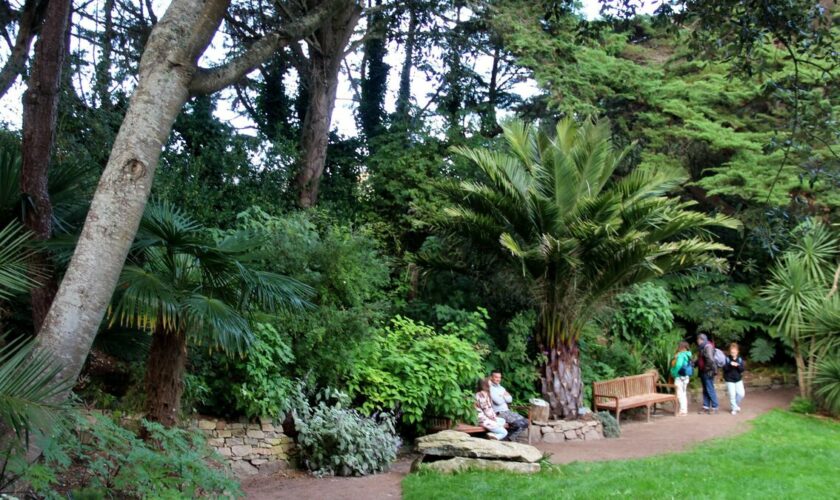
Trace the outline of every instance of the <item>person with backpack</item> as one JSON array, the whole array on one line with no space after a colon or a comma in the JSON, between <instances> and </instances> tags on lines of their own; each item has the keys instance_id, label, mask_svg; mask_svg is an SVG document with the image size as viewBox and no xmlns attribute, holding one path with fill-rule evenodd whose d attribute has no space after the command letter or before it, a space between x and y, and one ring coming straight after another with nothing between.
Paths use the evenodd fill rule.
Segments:
<instances>
[{"instance_id":1,"label":"person with backpack","mask_svg":"<svg viewBox=\"0 0 840 500\"><path fill-rule=\"evenodd\" d=\"M690 377L693 373L690 348L689 343L685 341L681 341L672 360L670 372L675 384L679 407L678 416L687 416L688 405L687 396L687 388L689 383Z\"/></svg>"},{"instance_id":2,"label":"person with backpack","mask_svg":"<svg viewBox=\"0 0 840 500\"><path fill-rule=\"evenodd\" d=\"M699 373L703 391L703 407L698 413L713 414L718 414L718 401L714 382L718 367L716 360L716 349L714 345L708 338L706 334L700 334L697 338L697 342L699 349L698 356L695 364Z\"/></svg>"},{"instance_id":3,"label":"person with backpack","mask_svg":"<svg viewBox=\"0 0 840 500\"><path fill-rule=\"evenodd\" d=\"M744 361L739 354L739 347L737 343L732 343L729 348L729 354L726 358L726 362L723 368L724 377L730 402L731 415L735 415L741 410L740 405L745 395L745 389L742 377L745 367Z\"/></svg>"}]
</instances>

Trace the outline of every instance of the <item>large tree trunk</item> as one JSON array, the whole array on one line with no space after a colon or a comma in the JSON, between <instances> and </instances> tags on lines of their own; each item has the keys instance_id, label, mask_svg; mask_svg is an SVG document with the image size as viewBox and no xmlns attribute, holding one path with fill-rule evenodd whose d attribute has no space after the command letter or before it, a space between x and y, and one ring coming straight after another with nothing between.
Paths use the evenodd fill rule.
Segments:
<instances>
[{"instance_id":1,"label":"large tree trunk","mask_svg":"<svg viewBox=\"0 0 840 500\"><path fill-rule=\"evenodd\" d=\"M151 421L157 422L167 427L171 427L177 424L181 406L180 402L184 387L183 377L185 370L187 358L187 346L185 333L158 333L153 334L145 375L146 403L146 418Z\"/></svg>"},{"instance_id":2,"label":"large tree trunk","mask_svg":"<svg viewBox=\"0 0 840 500\"><path fill-rule=\"evenodd\" d=\"M317 204L319 184L325 165L329 132L336 95L340 65L345 56L344 51L360 17L361 9L353 0L344 0L325 25L318 29L313 36L314 41L308 44L309 54L308 87L307 92L309 99L307 110L302 128L301 145L301 165L296 181L299 194L299 206L306 208ZM309 3L318 4L323 0L315 0Z\"/></svg>"},{"instance_id":3,"label":"large tree trunk","mask_svg":"<svg viewBox=\"0 0 840 500\"><path fill-rule=\"evenodd\" d=\"M579 357L579 346L575 342L572 346L562 344L556 349L549 350L546 354L547 361L542 370L541 376L542 390L543 397L549 402L552 415L564 419L578 419L578 409L582 406L583 398L583 389Z\"/></svg>"},{"instance_id":4,"label":"large tree trunk","mask_svg":"<svg viewBox=\"0 0 840 500\"><path fill-rule=\"evenodd\" d=\"M326 18L333 6L332 0L325 2L323 6L285 24L256 42L240 56L217 68L199 70L197 62L216 32L230 0L173 0L164 15L153 29L140 61L138 82L93 199L72 259L38 336L38 349L52 354L61 368L58 377L74 380L80 372L111 298L124 262L135 235L147 201L161 150L170 133L174 121L190 94L209 94L237 81L281 47L310 33Z\"/></svg>"},{"instance_id":5,"label":"large tree trunk","mask_svg":"<svg viewBox=\"0 0 840 500\"><path fill-rule=\"evenodd\" d=\"M58 103L58 92L69 35L71 0L51 0L47 6L41 32L35 47L34 61L27 89L23 96L21 189L26 205L24 223L40 241L51 238L53 212L48 191L48 172L55 137ZM38 331L48 311L56 290L56 284L51 275L38 286L34 287L31 293L34 331ZM48 258L42 253L37 253L31 265L44 269L48 267Z\"/></svg>"},{"instance_id":6,"label":"large tree trunk","mask_svg":"<svg viewBox=\"0 0 840 500\"><path fill-rule=\"evenodd\" d=\"M405 55L402 66L398 93L396 101L396 121L399 123L407 122L410 117L411 89L411 72L414 65L414 57L416 42L416 33L418 29L418 20L415 8L411 3L408 7L409 15L409 22L404 47Z\"/></svg>"},{"instance_id":7,"label":"large tree trunk","mask_svg":"<svg viewBox=\"0 0 840 500\"><path fill-rule=\"evenodd\" d=\"M195 71L197 58L204 50L218 26L228 1L175 0L153 30L140 62L139 80L96 191L72 260L38 336L39 349L49 350L62 367L61 377L73 380L78 376L107 307L144 210L162 147L169 135L173 122L189 95L189 85Z\"/></svg>"}]
</instances>

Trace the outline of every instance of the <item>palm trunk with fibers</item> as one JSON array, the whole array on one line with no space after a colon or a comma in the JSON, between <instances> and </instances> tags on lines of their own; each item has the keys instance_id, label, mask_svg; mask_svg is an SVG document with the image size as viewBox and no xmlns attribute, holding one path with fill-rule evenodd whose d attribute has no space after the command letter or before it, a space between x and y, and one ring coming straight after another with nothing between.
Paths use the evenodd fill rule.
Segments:
<instances>
[{"instance_id":1,"label":"palm trunk with fibers","mask_svg":"<svg viewBox=\"0 0 840 500\"><path fill-rule=\"evenodd\" d=\"M187 358L187 350L186 335L182 332L164 332L160 331L153 334L145 375L146 401L146 418L151 421L157 422L167 427L171 427L177 424L181 406L180 403L184 388L183 379Z\"/></svg>"},{"instance_id":2,"label":"palm trunk with fibers","mask_svg":"<svg viewBox=\"0 0 840 500\"><path fill-rule=\"evenodd\" d=\"M567 317L568 313L559 307L560 299L563 295L555 286L545 286L543 290L543 307L540 318L538 335L546 361L541 371L542 396L549 402L551 414L562 419L577 419L578 410L582 404L582 382L579 358L580 353L576 335L572 334L573 329L570 325ZM555 269L551 268L546 271L546 283L554 283Z\"/></svg>"},{"instance_id":3,"label":"palm trunk with fibers","mask_svg":"<svg viewBox=\"0 0 840 500\"><path fill-rule=\"evenodd\" d=\"M544 398L548 400L552 415L565 419L577 419L578 411L582 404L583 389L579 357L579 348L576 343L569 345L562 343L556 348L549 349L546 353L546 361L541 374L542 393Z\"/></svg>"}]
</instances>

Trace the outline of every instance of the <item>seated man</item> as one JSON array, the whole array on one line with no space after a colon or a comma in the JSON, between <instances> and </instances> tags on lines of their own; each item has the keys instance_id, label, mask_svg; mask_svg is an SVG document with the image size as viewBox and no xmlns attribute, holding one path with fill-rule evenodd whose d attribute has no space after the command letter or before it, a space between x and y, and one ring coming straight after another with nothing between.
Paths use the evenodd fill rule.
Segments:
<instances>
[{"instance_id":1,"label":"seated man","mask_svg":"<svg viewBox=\"0 0 840 500\"><path fill-rule=\"evenodd\" d=\"M509 409L508 404L512 402L512 397L500 384L502 379L502 375L500 371L494 369L491 373L490 395L492 402L492 406L498 417L502 418L507 422L509 433L507 439L512 441L528 427L528 422L525 418Z\"/></svg>"}]
</instances>

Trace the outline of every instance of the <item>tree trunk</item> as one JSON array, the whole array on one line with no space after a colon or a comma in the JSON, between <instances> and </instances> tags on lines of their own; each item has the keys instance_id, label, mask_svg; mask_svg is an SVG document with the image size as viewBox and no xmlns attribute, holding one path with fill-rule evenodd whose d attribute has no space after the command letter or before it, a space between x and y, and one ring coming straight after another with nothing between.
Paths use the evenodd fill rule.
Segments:
<instances>
[{"instance_id":1,"label":"tree trunk","mask_svg":"<svg viewBox=\"0 0 840 500\"><path fill-rule=\"evenodd\" d=\"M228 7L229 0L173 0L164 15L152 30L140 61L138 82L95 193L72 259L38 336L38 350L49 352L61 368L57 378L75 380L80 372L108 305L143 214L162 147L170 134L173 123L190 94L209 94L237 81L281 47L313 32L326 18L333 7L332 0L259 40L240 56L217 68L199 70L197 62L217 30Z\"/></svg>"},{"instance_id":2,"label":"tree trunk","mask_svg":"<svg viewBox=\"0 0 840 500\"><path fill-rule=\"evenodd\" d=\"M51 238L53 212L48 191L48 172L55 137L58 103L58 94L69 35L71 0L51 0L47 6L40 35L36 43L32 71L23 98L21 188L25 205L24 223L40 241ZM48 278L41 285L34 287L31 293L34 331L38 331L48 311L56 290L54 279L48 274ZM44 269L48 268L48 258L42 253L38 253L30 264Z\"/></svg>"},{"instance_id":3,"label":"tree trunk","mask_svg":"<svg viewBox=\"0 0 840 500\"><path fill-rule=\"evenodd\" d=\"M167 427L172 427L177 424L181 406L181 398L184 388L183 380L187 358L187 350L186 337L184 333L170 333L156 332L153 336L147 364L145 378L146 400L146 418L151 421L159 423Z\"/></svg>"},{"instance_id":4,"label":"tree trunk","mask_svg":"<svg viewBox=\"0 0 840 500\"><path fill-rule=\"evenodd\" d=\"M411 79L411 73L414 63L414 55L416 43L416 34L418 27L418 21L416 12L413 5L409 5L409 23L404 46L405 56L402 66L398 93L396 101L396 122L407 122L410 117Z\"/></svg>"},{"instance_id":5,"label":"tree trunk","mask_svg":"<svg viewBox=\"0 0 840 500\"><path fill-rule=\"evenodd\" d=\"M299 194L299 206L306 208L317 204L319 184L325 165L329 132L338 83L338 76L345 49L361 14L361 10L353 0L345 0L326 24L317 30L313 36L314 41L308 44L309 53L308 90L309 101L302 129L301 144L301 166L296 181Z\"/></svg>"},{"instance_id":6,"label":"tree trunk","mask_svg":"<svg viewBox=\"0 0 840 500\"><path fill-rule=\"evenodd\" d=\"M227 7L227 1L175 0L152 32L140 62L138 83L94 196L71 262L38 336L38 349L49 351L63 368L59 377L73 380L78 376L108 305L144 210L161 150L169 135L173 122L189 95L188 88L195 69L198 56L203 52L216 30Z\"/></svg>"},{"instance_id":7,"label":"tree trunk","mask_svg":"<svg viewBox=\"0 0 840 500\"><path fill-rule=\"evenodd\" d=\"M583 389L579 359L579 347L576 343L570 346L562 344L556 349L551 349L546 353L547 361L542 370L541 376L542 390L543 397L548 401L551 409L551 414L556 417L566 419L578 419L578 410L583 404Z\"/></svg>"},{"instance_id":8,"label":"tree trunk","mask_svg":"<svg viewBox=\"0 0 840 500\"><path fill-rule=\"evenodd\" d=\"M793 343L793 348L795 363L797 370L797 378L801 397L806 398L810 398L810 394L809 385L806 376L807 369L804 357L801 351L801 344L795 339Z\"/></svg>"},{"instance_id":9,"label":"tree trunk","mask_svg":"<svg viewBox=\"0 0 840 500\"><path fill-rule=\"evenodd\" d=\"M366 140L369 154L373 156L375 147L375 138L382 132L385 113L384 108L387 89L387 79L390 68L384 59L387 52L386 42L387 20L383 13L375 12L367 17L369 39L364 43L364 56L362 65L363 73L360 84L361 94L358 109L358 122ZM377 0L376 6L381 8L382 0Z\"/></svg>"}]
</instances>

